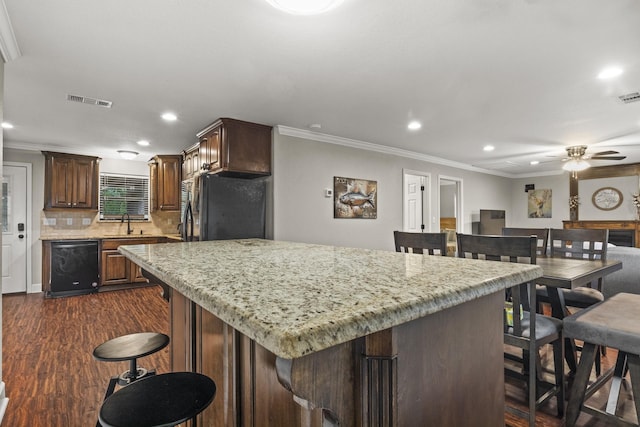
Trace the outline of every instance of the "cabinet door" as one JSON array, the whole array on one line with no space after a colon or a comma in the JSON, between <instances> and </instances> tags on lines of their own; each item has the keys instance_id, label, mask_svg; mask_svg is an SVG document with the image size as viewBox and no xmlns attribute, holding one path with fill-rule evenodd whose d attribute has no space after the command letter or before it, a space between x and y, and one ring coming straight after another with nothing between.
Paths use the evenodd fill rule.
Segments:
<instances>
[{"instance_id":1,"label":"cabinet door","mask_svg":"<svg viewBox=\"0 0 640 427\"><path fill-rule=\"evenodd\" d=\"M150 190L150 211L152 212L157 211L159 207L158 200L158 165L157 161L149 162L150 172L149 186Z\"/></svg>"},{"instance_id":2,"label":"cabinet door","mask_svg":"<svg viewBox=\"0 0 640 427\"><path fill-rule=\"evenodd\" d=\"M142 271L141 267L134 263L130 261L129 260L130 265L130 269L131 275L130 279L131 283L148 283L149 281L147 278L142 275Z\"/></svg>"},{"instance_id":3,"label":"cabinet door","mask_svg":"<svg viewBox=\"0 0 640 427\"><path fill-rule=\"evenodd\" d=\"M187 179L191 177L193 173L193 163L192 161L193 153L191 152L187 153L185 153L183 157L182 170L182 175L183 179Z\"/></svg>"},{"instance_id":4,"label":"cabinet door","mask_svg":"<svg viewBox=\"0 0 640 427\"><path fill-rule=\"evenodd\" d=\"M62 158L53 158L50 163L51 171L51 182L45 183L45 185L50 185L51 187L50 200L44 202L50 202L50 207L68 208L72 207L73 193L73 175L74 163L73 159L61 157Z\"/></svg>"},{"instance_id":5,"label":"cabinet door","mask_svg":"<svg viewBox=\"0 0 640 427\"><path fill-rule=\"evenodd\" d=\"M73 197L72 206L77 208L92 209L97 208L95 200L94 193L96 191L94 177L95 179L95 161L90 159L74 159L73 192Z\"/></svg>"},{"instance_id":6,"label":"cabinet door","mask_svg":"<svg viewBox=\"0 0 640 427\"><path fill-rule=\"evenodd\" d=\"M212 171L220 168L220 147L222 127L217 127L200 138L200 156L199 163L208 163L208 170Z\"/></svg>"},{"instance_id":7,"label":"cabinet door","mask_svg":"<svg viewBox=\"0 0 640 427\"><path fill-rule=\"evenodd\" d=\"M168 211L180 210L180 188L181 156L172 156L169 158L163 158L158 163L157 189L158 205L159 210Z\"/></svg>"},{"instance_id":8,"label":"cabinet door","mask_svg":"<svg viewBox=\"0 0 640 427\"><path fill-rule=\"evenodd\" d=\"M101 277L102 285L109 285L130 283L130 270L131 264L128 259L121 254L116 250L103 250L101 253L102 269L101 267L102 272Z\"/></svg>"}]
</instances>

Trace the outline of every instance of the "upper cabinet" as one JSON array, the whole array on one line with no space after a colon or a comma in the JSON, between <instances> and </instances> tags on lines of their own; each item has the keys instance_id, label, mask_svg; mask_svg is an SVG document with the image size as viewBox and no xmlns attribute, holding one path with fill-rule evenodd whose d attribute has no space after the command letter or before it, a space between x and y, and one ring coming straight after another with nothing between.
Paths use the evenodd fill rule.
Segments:
<instances>
[{"instance_id":1,"label":"upper cabinet","mask_svg":"<svg viewBox=\"0 0 640 427\"><path fill-rule=\"evenodd\" d=\"M197 134L199 141L199 163L206 172L229 176L249 178L255 176L271 175L271 152L272 140L271 136L272 128L269 126L226 118L220 118Z\"/></svg>"},{"instance_id":2,"label":"upper cabinet","mask_svg":"<svg viewBox=\"0 0 640 427\"><path fill-rule=\"evenodd\" d=\"M182 155L155 155L149 163L150 169L150 187L151 211L180 211L180 190L182 166Z\"/></svg>"},{"instance_id":3,"label":"upper cabinet","mask_svg":"<svg viewBox=\"0 0 640 427\"><path fill-rule=\"evenodd\" d=\"M199 159L199 143L197 143L189 148L183 151L182 178L184 180L189 179L196 175L200 168L201 167Z\"/></svg>"},{"instance_id":4,"label":"upper cabinet","mask_svg":"<svg viewBox=\"0 0 640 427\"><path fill-rule=\"evenodd\" d=\"M94 157L60 153L42 151L45 158L45 210L51 209L66 208L97 210L98 206L98 157Z\"/></svg>"}]
</instances>

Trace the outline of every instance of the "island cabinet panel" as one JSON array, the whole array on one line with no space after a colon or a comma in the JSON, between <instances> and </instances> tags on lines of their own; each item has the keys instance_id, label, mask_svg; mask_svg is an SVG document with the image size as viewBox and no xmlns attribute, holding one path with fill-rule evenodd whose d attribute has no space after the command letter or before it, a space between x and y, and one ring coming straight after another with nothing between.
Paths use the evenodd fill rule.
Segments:
<instances>
[{"instance_id":1,"label":"island cabinet panel","mask_svg":"<svg viewBox=\"0 0 640 427\"><path fill-rule=\"evenodd\" d=\"M320 427L457 426L474 424L492 426L504 425L504 392L502 318L503 296L499 292L378 332L293 359L280 358L230 326L174 289L170 289L171 321L171 353L173 370L191 369L208 375L216 382L218 390L214 403L200 415L197 421L197 426L279 427L302 426Z\"/></svg>"},{"instance_id":2,"label":"island cabinet panel","mask_svg":"<svg viewBox=\"0 0 640 427\"><path fill-rule=\"evenodd\" d=\"M98 205L97 199L98 193L98 158L85 156L50 152L43 152L45 159L45 209L55 209L59 208L72 209L85 209L96 210Z\"/></svg>"}]
</instances>

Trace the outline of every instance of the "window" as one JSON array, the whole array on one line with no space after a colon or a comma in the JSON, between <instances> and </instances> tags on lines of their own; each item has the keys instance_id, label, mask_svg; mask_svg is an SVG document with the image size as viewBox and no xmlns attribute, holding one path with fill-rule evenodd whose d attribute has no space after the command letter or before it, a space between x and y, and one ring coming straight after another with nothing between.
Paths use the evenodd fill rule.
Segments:
<instances>
[{"instance_id":1,"label":"window","mask_svg":"<svg viewBox=\"0 0 640 427\"><path fill-rule=\"evenodd\" d=\"M132 219L137 219L139 220L148 219L149 211L149 178L144 176L124 175L120 175L105 173L100 173L100 190L99 205L100 219L108 220L111 219L121 219L123 214L128 213Z\"/></svg>"}]
</instances>

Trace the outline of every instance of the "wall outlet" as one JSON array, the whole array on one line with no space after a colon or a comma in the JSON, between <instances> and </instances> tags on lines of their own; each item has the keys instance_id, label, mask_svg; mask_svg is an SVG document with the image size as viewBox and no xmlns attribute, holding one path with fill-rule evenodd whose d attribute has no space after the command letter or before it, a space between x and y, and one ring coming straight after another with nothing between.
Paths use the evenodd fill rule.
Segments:
<instances>
[{"instance_id":1,"label":"wall outlet","mask_svg":"<svg viewBox=\"0 0 640 427\"><path fill-rule=\"evenodd\" d=\"M91 219L89 218L82 218L82 225L90 225L91 223Z\"/></svg>"},{"instance_id":2,"label":"wall outlet","mask_svg":"<svg viewBox=\"0 0 640 427\"><path fill-rule=\"evenodd\" d=\"M56 219L54 218L44 218L43 221L43 225L48 226L55 226L56 224Z\"/></svg>"},{"instance_id":3,"label":"wall outlet","mask_svg":"<svg viewBox=\"0 0 640 427\"><path fill-rule=\"evenodd\" d=\"M69 226L73 225L73 218L66 218L66 224Z\"/></svg>"}]
</instances>

